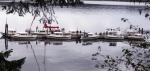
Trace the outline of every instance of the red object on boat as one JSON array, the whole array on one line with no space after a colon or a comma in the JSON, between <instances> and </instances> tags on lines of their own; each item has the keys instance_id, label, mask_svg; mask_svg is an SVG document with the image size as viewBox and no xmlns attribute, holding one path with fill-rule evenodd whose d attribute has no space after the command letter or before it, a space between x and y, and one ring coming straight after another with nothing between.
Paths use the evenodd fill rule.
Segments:
<instances>
[{"instance_id":1,"label":"red object on boat","mask_svg":"<svg viewBox=\"0 0 150 71\"><path fill-rule=\"evenodd\" d=\"M59 26L49 26L46 24L45 23L44 28L59 28Z\"/></svg>"},{"instance_id":2,"label":"red object on boat","mask_svg":"<svg viewBox=\"0 0 150 71\"><path fill-rule=\"evenodd\" d=\"M49 26L49 28L59 28L59 26Z\"/></svg>"},{"instance_id":3,"label":"red object on boat","mask_svg":"<svg viewBox=\"0 0 150 71\"><path fill-rule=\"evenodd\" d=\"M46 24L45 23L44 28L48 28L50 27Z\"/></svg>"}]
</instances>

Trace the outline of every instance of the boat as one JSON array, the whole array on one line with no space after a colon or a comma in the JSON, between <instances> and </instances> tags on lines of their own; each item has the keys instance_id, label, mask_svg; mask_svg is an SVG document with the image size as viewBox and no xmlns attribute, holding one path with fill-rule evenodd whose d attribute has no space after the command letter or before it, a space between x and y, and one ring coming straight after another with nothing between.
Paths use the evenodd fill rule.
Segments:
<instances>
[{"instance_id":1,"label":"boat","mask_svg":"<svg viewBox=\"0 0 150 71\"><path fill-rule=\"evenodd\" d=\"M137 30L133 29L125 29L127 30L123 31L124 33L123 34L125 39L128 39L129 34L130 36L133 35L133 36L138 33L139 33Z\"/></svg>"},{"instance_id":2,"label":"boat","mask_svg":"<svg viewBox=\"0 0 150 71\"><path fill-rule=\"evenodd\" d=\"M61 40L71 40L71 39L70 35L65 35L64 32L54 32L53 34L47 35L46 36L47 40L48 39Z\"/></svg>"},{"instance_id":3,"label":"boat","mask_svg":"<svg viewBox=\"0 0 150 71\"><path fill-rule=\"evenodd\" d=\"M105 34L103 33L99 33L98 39L104 39Z\"/></svg>"},{"instance_id":4,"label":"boat","mask_svg":"<svg viewBox=\"0 0 150 71\"><path fill-rule=\"evenodd\" d=\"M81 40L85 41L88 40L97 40L99 35L96 35L92 33L89 33L83 32L83 35L81 36Z\"/></svg>"},{"instance_id":5,"label":"boat","mask_svg":"<svg viewBox=\"0 0 150 71\"><path fill-rule=\"evenodd\" d=\"M34 35L29 34L25 32L19 32L21 33L16 33L16 34L11 36L12 41L13 40L17 40L24 41L26 40L27 41L31 41L36 40L36 36Z\"/></svg>"},{"instance_id":6,"label":"boat","mask_svg":"<svg viewBox=\"0 0 150 71\"><path fill-rule=\"evenodd\" d=\"M82 32L77 30L69 30L69 34L71 35L71 39L76 39L81 38L81 36Z\"/></svg>"},{"instance_id":7,"label":"boat","mask_svg":"<svg viewBox=\"0 0 150 71\"><path fill-rule=\"evenodd\" d=\"M10 29L8 31L7 37L11 37L11 36L16 34L16 30ZM2 36L6 37L4 36L6 36L5 32L0 32Z\"/></svg>"},{"instance_id":8,"label":"boat","mask_svg":"<svg viewBox=\"0 0 150 71\"><path fill-rule=\"evenodd\" d=\"M44 37L45 39L46 35L54 34L52 33L56 32L60 32L64 30L65 29L59 29L59 26L49 26L46 24L45 24L43 29L41 30L37 30L36 28L36 32L31 32L32 35L37 35L37 38L43 38Z\"/></svg>"},{"instance_id":9,"label":"boat","mask_svg":"<svg viewBox=\"0 0 150 71\"><path fill-rule=\"evenodd\" d=\"M128 34L127 39L134 40L144 40L144 36L143 38L142 34L137 33L133 35L129 35Z\"/></svg>"},{"instance_id":10,"label":"boat","mask_svg":"<svg viewBox=\"0 0 150 71\"><path fill-rule=\"evenodd\" d=\"M104 38L108 40L111 40L109 39L114 40L123 40L124 38L124 36L120 33L122 32L116 31L108 31L106 35L104 35Z\"/></svg>"},{"instance_id":11,"label":"boat","mask_svg":"<svg viewBox=\"0 0 150 71\"><path fill-rule=\"evenodd\" d=\"M39 30L36 32L31 32L31 34L36 36L36 38L41 38L45 37L45 36L50 34L52 32L47 31L49 30L41 29L43 30Z\"/></svg>"}]
</instances>

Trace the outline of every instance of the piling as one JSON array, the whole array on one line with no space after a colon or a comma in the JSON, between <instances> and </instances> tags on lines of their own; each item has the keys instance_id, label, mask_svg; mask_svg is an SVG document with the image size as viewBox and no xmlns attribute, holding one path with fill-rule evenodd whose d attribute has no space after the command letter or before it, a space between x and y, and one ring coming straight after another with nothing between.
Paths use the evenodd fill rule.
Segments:
<instances>
[{"instance_id":1,"label":"piling","mask_svg":"<svg viewBox=\"0 0 150 71\"><path fill-rule=\"evenodd\" d=\"M142 27L141 34L143 34L143 29Z\"/></svg>"},{"instance_id":2,"label":"piling","mask_svg":"<svg viewBox=\"0 0 150 71\"><path fill-rule=\"evenodd\" d=\"M6 22L5 27L5 48L7 51L8 47L8 39L7 41L8 37L8 24Z\"/></svg>"},{"instance_id":3,"label":"piling","mask_svg":"<svg viewBox=\"0 0 150 71\"><path fill-rule=\"evenodd\" d=\"M141 33L141 29L139 27L139 33Z\"/></svg>"}]
</instances>

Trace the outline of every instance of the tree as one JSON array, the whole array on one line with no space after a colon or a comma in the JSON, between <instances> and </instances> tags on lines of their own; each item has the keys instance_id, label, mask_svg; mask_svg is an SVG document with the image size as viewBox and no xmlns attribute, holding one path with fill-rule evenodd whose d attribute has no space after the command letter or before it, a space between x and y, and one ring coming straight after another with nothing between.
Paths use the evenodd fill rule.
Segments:
<instances>
[{"instance_id":1,"label":"tree","mask_svg":"<svg viewBox=\"0 0 150 71\"><path fill-rule=\"evenodd\" d=\"M11 49L9 50L8 50L4 52L2 52L4 51L0 52L0 71L20 71L21 70L21 66L24 64L26 57L16 60L12 60L12 61L7 60L7 58L11 55L9 54L13 52L13 50Z\"/></svg>"},{"instance_id":2,"label":"tree","mask_svg":"<svg viewBox=\"0 0 150 71\"><path fill-rule=\"evenodd\" d=\"M101 47L98 47L98 51L100 51L92 55L93 56L92 60L96 61L98 63L94 66L97 68L104 68L108 70L109 71L122 71L122 68L120 68L120 64L121 66L125 65L124 68L128 71L128 70L131 71L129 70L134 71L149 71L150 69L150 50L149 46L150 46L148 43L144 42L140 42L140 45L136 40L137 45L135 46L133 46L131 45L131 48L123 48L122 51L123 55L114 57L109 56L111 55L106 55L101 53ZM136 41L131 41L130 44L132 44L134 44L132 43ZM99 56L103 58L99 59L98 58L100 57ZM105 60L102 60L103 59Z\"/></svg>"},{"instance_id":3,"label":"tree","mask_svg":"<svg viewBox=\"0 0 150 71\"><path fill-rule=\"evenodd\" d=\"M75 7L76 5L83 4L80 0L20 0L19 2L15 0L11 0L13 1L11 2L7 5L5 6L1 6L4 8L1 10L6 10L6 13L9 14L13 14L18 13L19 16L23 16L27 14L25 13L29 13L33 15L31 16L34 16L34 18L38 16L42 16L41 15L42 12L43 16L40 20L40 23L42 20L44 24L46 23L50 24L53 22L51 21L56 21L57 23L57 21L54 15L55 13L53 8L55 7L53 6L60 6L61 8L65 6L67 7L71 6Z\"/></svg>"}]
</instances>

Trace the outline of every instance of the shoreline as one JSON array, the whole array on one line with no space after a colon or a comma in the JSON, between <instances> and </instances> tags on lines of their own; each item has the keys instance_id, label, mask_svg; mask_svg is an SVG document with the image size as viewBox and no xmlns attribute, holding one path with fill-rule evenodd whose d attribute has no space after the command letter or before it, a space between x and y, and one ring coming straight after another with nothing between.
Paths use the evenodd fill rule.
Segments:
<instances>
[{"instance_id":1,"label":"shoreline","mask_svg":"<svg viewBox=\"0 0 150 71\"><path fill-rule=\"evenodd\" d=\"M134 2L136 3L122 1L83 1L84 4L82 5L96 5L94 6L99 5L104 5L102 6L106 5L109 6L107 5L112 6L146 6L145 3ZM0 5L6 5L12 2L9 2L11 1L7 2L0 2ZM19 2L16 2L17 5Z\"/></svg>"}]
</instances>

